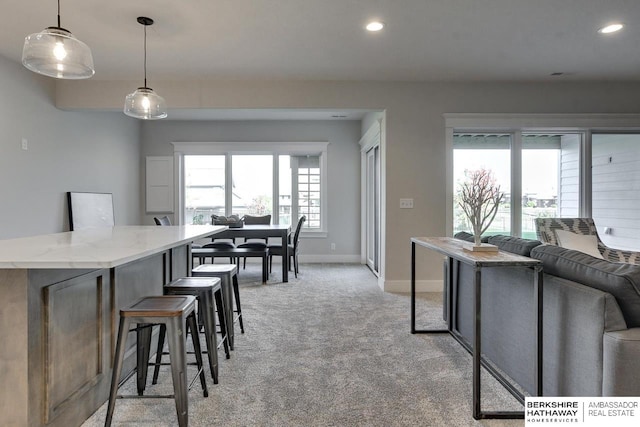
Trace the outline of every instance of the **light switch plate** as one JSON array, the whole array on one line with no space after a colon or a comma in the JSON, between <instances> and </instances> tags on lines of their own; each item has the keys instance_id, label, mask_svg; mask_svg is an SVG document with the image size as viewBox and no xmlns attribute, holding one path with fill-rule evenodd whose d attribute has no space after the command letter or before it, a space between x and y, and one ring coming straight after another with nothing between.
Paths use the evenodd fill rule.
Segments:
<instances>
[{"instance_id":1,"label":"light switch plate","mask_svg":"<svg viewBox=\"0 0 640 427\"><path fill-rule=\"evenodd\" d=\"M403 209L412 209L414 206L414 200L411 198L407 199L400 199L400 208Z\"/></svg>"}]
</instances>

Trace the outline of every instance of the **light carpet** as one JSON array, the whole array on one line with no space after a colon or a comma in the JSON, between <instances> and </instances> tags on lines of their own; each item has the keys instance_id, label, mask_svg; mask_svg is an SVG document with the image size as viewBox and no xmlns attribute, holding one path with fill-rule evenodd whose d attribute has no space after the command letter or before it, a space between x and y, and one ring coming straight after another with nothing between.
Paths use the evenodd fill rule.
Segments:
<instances>
[{"instance_id":1,"label":"light carpet","mask_svg":"<svg viewBox=\"0 0 640 427\"><path fill-rule=\"evenodd\" d=\"M291 274L289 283L280 282L280 269L275 266L268 285L261 285L259 266L249 263L240 273L240 288L245 334L240 334L236 324L235 350L229 360L220 352L219 384L213 386L208 370L209 398L203 398L198 382L189 393L189 423L195 426L524 426L523 420L473 420L471 415L472 357L449 335L411 335L410 330L410 295L383 293L377 285L377 280L365 266L347 264L302 264L298 280ZM169 399L118 399L112 426L177 426L174 401ZM482 410L521 410L522 406L489 375L483 373ZM417 311L419 327L443 327L441 294L421 294ZM159 385L148 387L147 393L171 393L171 377L167 367L162 368ZM103 426L106 410L106 403L82 426ZM135 383L134 378L121 387L120 393L134 393ZM193 376L195 368L189 368L189 377Z\"/></svg>"}]
</instances>

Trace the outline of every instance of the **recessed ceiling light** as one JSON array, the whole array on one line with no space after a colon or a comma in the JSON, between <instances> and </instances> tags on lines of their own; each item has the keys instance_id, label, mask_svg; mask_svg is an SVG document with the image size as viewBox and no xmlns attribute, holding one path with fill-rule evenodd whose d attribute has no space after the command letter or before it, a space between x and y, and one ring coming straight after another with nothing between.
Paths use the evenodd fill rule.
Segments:
<instances>
[{"instance_id":1,"label":"recessed ceiling light","mask_svg":"<svg viewBox=\"0 0 640 427\"><path fill-rule=\"evenodd\" d=\"M623 24L618 23L614 23L606 26L599 29L598 32L602 34L606 34L613 33L619 31L624 27Z\"/></svg>"},{"instance_id":2,"label":"recessed ceiling light","mask_svg":"<svg viewBox=\"0 0 640 427\"><path fill-rule=\"evenodd\" d=\"M386 25L382 22L378 21L372 21L367 24L365 28L369 31L372 32L376 32L382 30L385 26Z\"/></svg>"}]
</instances>

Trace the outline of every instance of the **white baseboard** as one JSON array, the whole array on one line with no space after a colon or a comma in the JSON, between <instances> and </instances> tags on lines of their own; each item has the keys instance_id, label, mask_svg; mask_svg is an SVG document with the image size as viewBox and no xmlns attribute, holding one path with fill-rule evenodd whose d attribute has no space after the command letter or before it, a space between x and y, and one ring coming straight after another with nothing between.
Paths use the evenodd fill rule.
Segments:
<instances>
[{"instance_id":1,"label":"white baseboard","mask_svg":"<svg viewBox=\"0 0 640 427\"><path fill-rule=\"evenodd\" d=\"M416 280L416 292L422 293L423 292L442 292L443 286L443 280ZM386 292L411 292L411 284L410 280L387 280L384 282L384 286L383 290Z\"/></svg>"},{"instance_id":2,"label":"white baseboard","mask_svg":"<svg viewBox=\"0 0 640 427\"><path fill-rule=\"evenodd\" d=\"M361 258L359 254L354 254L350 255L346 254L337 255L329 254L299 254L299 262L302 263L352 263L359 264Z\"/></svg>"}]
</instances>

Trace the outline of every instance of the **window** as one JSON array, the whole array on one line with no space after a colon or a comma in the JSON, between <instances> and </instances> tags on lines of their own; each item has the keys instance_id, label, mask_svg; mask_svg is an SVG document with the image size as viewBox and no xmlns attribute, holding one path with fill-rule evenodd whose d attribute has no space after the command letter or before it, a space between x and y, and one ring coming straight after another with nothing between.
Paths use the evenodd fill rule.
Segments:
<instances>
[{"instance_id":1,"label":"window","mask_svg":"<svg viewBox=\"0 0 640 427\"><path fill-rule=\"evenodd\" d=\"M241 217L246 214L257 216L271 215L273 211L273 156L269 155L243 155L232 155L232 184L231 189L233 197L233 201L232 208L230 213L236 214Z\"/></svg>"},{"instance_id":2,"label":"window","mask_svg":"<svg viewBox=\"0 0 640 427\"><path fill-rule=\"evenodd\" d=\"M640 153L640 134L631 134L614 133L610 134L592 134L592 216L597 227L599 236L605 245L616 248L636 251L640 249L640 225L638 221L638 213L640 206Z\"/></svg>"},{"instance_id":3,"label":"window","mask_svg":"<svg viewBox=\"0 0 640 427\"><path fill-rule=\"evenodd\" d=\"M527 134L522 137L522 237L536 239L535 218L572 217L578 217L579 183L579 159L580 135L574 134L559 134L555 135L541 134Z\"/></svg>"},{"instance_id":4,"label":"window","mask_svg":"<svg viewBox=\"0 0 640 427\"><path fill-rule=\"evenodd\" d=\"M217 155L203 155L201 156L185 156L184 161L185 173L184 180L185 184L184 197L184 224L205 224L210 223L211 214L225 215L225 156Z\"/></svg>"},{"instance_id":5,"label":"window","mask_svg":"<svg viewBox=\"0 0 640 427\"><path fill-rule=\"evenodd\" d=\"M447 153L447 229L457 231L453 209L456 183L460 174L455 162L461 136L506 134L511 136L511 200L522 198L522 203L513 203L511 207L511 235L533 236L535 218L543 216L570 217L592 217L604 243L615 248L640 250L640 227L636 224L640 198L637 194L640 187L640 130L638 126L640 114L506 114L446 113L445 118Z\"/></svg>"},{"instance_id":6,"label":"window","mask_svg":"<svg viewBox=\"0 0 640 427\"><path fill-rule=\"evenodd\" d=\"M491 171L505 196L494 220L485 235L500 234L511 234L533 239L536 238L535 219L542 217L578 217L579 205L579 155L581 134L519 133L512 134L468 133L454 133L453 138L453 176L454 180L453 233L471 230L468 220L458 205L457 196L460 185L465 180L467 172L482 168ZM520 162L521 168L515 167Z\"/></svg>"},{"instance_id":7,"label":"window","mask_svg":"<svg viewBox=\"0 0 640 427\"><path fill-rule=\"evenodd\" d=\"M492 173L505 196L503 202L499 207L497 214L489 229L485 234L509 234L511 221L510 174L511 136L507 135L455 134L454 139L454 218L453 222L454 228L454 234L460 231L470 231L471 227L464 213L459 205L459 199L460 185L465 182L468 172L480 169L486 169Z\"/></svg>"},{"instance_id":8,"label":"window","mask_svg":"<svg viewBox=\"0 0 640 427\"><path fill-rule=\"evenodd\" d=\"M295 226L299 218L304 214L307 219L304 225L304 232L326 232L326 157L327 143L291 143L275 144L267 151L263 144L243 143L224 144L220 143L174 143L176 152L183 157L183 174L182 221L186 224L209 224L211 215L262 215L271 214L273 223Z\"/></svg>"},{"instance_id":9,"label":"window","mask_svg":"<svg viewBox=\"0 0 640 427\"><path fill-rule=\"evenodd\" d=\"M306 220L304 227L310 229L319 229L321 221L321 197L320 160L319 156L298 156L292 158L293 170L295 171L297 182L297 217L306 216Z\"/></svg>"},{"instance_id":10,"label":"window","mask_svg":"<svg viewBox=\"0 0 640 427\"><path fill-rule=\"evenodd\" d=\"M278 211L279 224L292 225L292 184L293 180L291 164L291 159L289 155L281 155L278 157L279 171L278 184L279 188Z\"/></svg>"}]
</instances>

